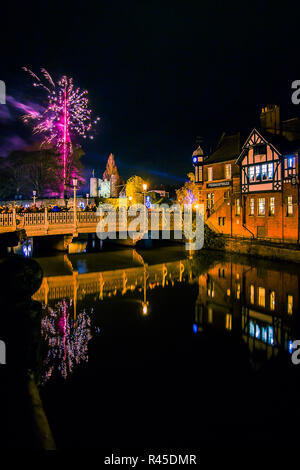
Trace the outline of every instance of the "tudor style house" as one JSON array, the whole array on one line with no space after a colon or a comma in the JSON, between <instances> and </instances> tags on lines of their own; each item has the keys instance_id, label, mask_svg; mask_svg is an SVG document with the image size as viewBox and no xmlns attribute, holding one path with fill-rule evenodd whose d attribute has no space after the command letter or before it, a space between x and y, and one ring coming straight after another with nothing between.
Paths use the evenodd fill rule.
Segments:
<instances>
[{"instance_id":1,"label":"tudor style house","mask_svg":"<svg viewBox=\"0 0 300 470\"><path fill-rule=\"evenodd\" d=\"M261 238L276 239L284 241L299 241L299 210L298 151L300 147L299 143L290 142L282 136L253 129L243 146L237 161L240 167L243 216L243 225L256 237Z\"/></svg>"},{"instance_id":2,"label":"tudor style house","mask_svg":"<svg viewBox=\"0 0 300 470\"><path fill-rule=\"evenodd\" d=\"M300 119L291 119L287 121L280 121L280 111L278 106L270 105L263 109L260 118L260 127L252 130L247 138L243 138L240 133L222 136L215 152L209 156L205 157L200 146L193 154L193 164L195 168L195 181L199 189L200 199L205 205L205 222L212 230L233 236L269 239L280 242L299 243L300 238L299 185L299 169L298 154L300 150Z\"/></svg>"}]
</instances>

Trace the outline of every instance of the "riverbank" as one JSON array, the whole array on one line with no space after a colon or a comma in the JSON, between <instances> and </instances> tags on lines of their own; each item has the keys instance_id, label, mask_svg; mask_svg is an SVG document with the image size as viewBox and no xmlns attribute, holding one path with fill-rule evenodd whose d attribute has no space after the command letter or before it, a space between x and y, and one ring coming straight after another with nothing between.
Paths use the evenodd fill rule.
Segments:
<instances>
[{"instance_id":1,"label":"riverbank","mask_svg":"<svg viewBox=\"0 0 300 470\"><path fill-rule=\"evenodd\" d=\"M212 248L221 250L227 252L238 254L248 255L262 258L272 260L300 263L300 249L299 245L293 244L289 244L277 243L265 240L251 239L228 237L222 237L222 243L218 243L218 246ZM219 241L221 242L221 237Z\"/></svg>"}]
</instances>

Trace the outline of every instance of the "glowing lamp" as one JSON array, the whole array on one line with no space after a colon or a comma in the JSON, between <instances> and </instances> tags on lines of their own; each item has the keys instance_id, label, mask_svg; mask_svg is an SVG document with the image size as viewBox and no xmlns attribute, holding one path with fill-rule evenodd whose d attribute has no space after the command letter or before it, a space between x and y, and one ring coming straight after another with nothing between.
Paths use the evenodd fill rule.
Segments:
<instances>
[{"instance_id":1,"label":"glowing lamp","mask_svg":"<svg viewBox=\"0 0 300 470\"><path fill-rule=\"evenodd\" d=\"M196 163L197 161L197 157L193 157L193 162Z\"/></svg>"},{"instance_id":2,"label":"glowing lamp","mask_svg":"<svg viewBox=\"0 0 300 470\"><path fill-rule=\"evenodd\" d=\"M36 190L33 190L33 196L36 196Z\"/></svg>"},{"instance_id":3,"label":"glowing lamp","mask_svg":"<svg viewBox=\"0 0 300 470\"><path fill-rule=\"evenodd\" d=\"M76 187L77 187L78 182L77 178L74 178L73 181L73 186Z\"/></svg>"},{"instance_id":4,"label":"glowing lamp","mask_svg":"<svg viewBox=\"0 0 300 470\"><path fill-rule=\"evenodd\" d=\"M143 191L146 191L147 189L147 184L143 184Z\"/></svg>"}]
</instances>

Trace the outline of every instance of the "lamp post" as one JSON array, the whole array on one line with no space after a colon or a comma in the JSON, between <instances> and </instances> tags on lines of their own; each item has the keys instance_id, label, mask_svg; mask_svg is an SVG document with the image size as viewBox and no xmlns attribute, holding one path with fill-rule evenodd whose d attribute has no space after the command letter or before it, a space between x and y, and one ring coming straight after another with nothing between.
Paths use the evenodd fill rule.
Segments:
<instances>
[{"instance_id":1,"label":"lamp post","mask_svg":"<svg viewBox=\"0 0 300 470\"><path fill-rule=\"evenodd\" d=\"M33 203L35 206L36 202L36 190L33 190Z\"/></svg>"},{"instance_id":2,"label":"lamp post","mask_svg":"<svg viewBox=\"0 0 300 470\"><path fill-rule=\"evenodd\" d=\"M146 197L147 185L145 182L143 185L144 202L144 212L145 210L144 215L145 213L144 218L144 228L146 234L147 224L147 218L146 220L147 215L145 214L147 214L146 203Z\"/></svg>"},{"instance_id":3,"label":"lamp post","mask_svg":"<svg viewBox=\"0 0 300 470\"><path fill-rule=\"evenodd\" d=\"M86 204L88 207L89 199L89 193L86 193Z\"/></svg>"},{"instance_id":4,"label":"lamp post","mask_svg":"<svg viewBox=\"0 0 300 470\"><path fill-rule=\"evenodd\" d=\"M144 202L144 206L146 203L146 197L147 185L145 182L143 185Z\"/></svg>"},{"instance_id":5,"label":"lamp post","mask_svg":"<svg viewBox=\"0 0 300 470\"><path fill-rule=\"evenodd\" d=\"M76 225L76 209L77 211L76 204L76 193L78 181L75 177L73 180L74 199L74 204L73 202L74 208L73 206L74 214L74 225Z\"/></svg>"}]
</instances>

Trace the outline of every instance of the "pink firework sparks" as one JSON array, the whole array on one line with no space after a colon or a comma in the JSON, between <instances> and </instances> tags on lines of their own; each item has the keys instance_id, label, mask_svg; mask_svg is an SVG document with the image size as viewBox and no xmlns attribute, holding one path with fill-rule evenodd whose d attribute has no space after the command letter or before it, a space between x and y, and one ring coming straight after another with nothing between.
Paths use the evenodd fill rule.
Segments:
<instances>
[{"instance_id":1,"label":"pink firework sparks","mask_svg":"<svg viewBox=\"0 0 300 470\"><path fill-rule=\"evenodd\" d=\"M33 122L33 133L43 135L42 145L52 145L56 147L62 157L63 165L63 173L64 195L66 195L66 183L67 177L66 173L67 163L72 151L72 138L80 137L93 139L92 133L94 125L101 119L98 117L93 119L91 110L88 106L88 94L87 90L82 91L78 88L74 88L73 79L64 76L56 83L45 69L41 69L43 76L46 80L46 84L35 74L30 70L25 67L22 68L34 78L33 86L42 88L47 94L47 104L45 110L40 113L28 113L23 116L24 123Z\"/></svg>"}]
</instances>

